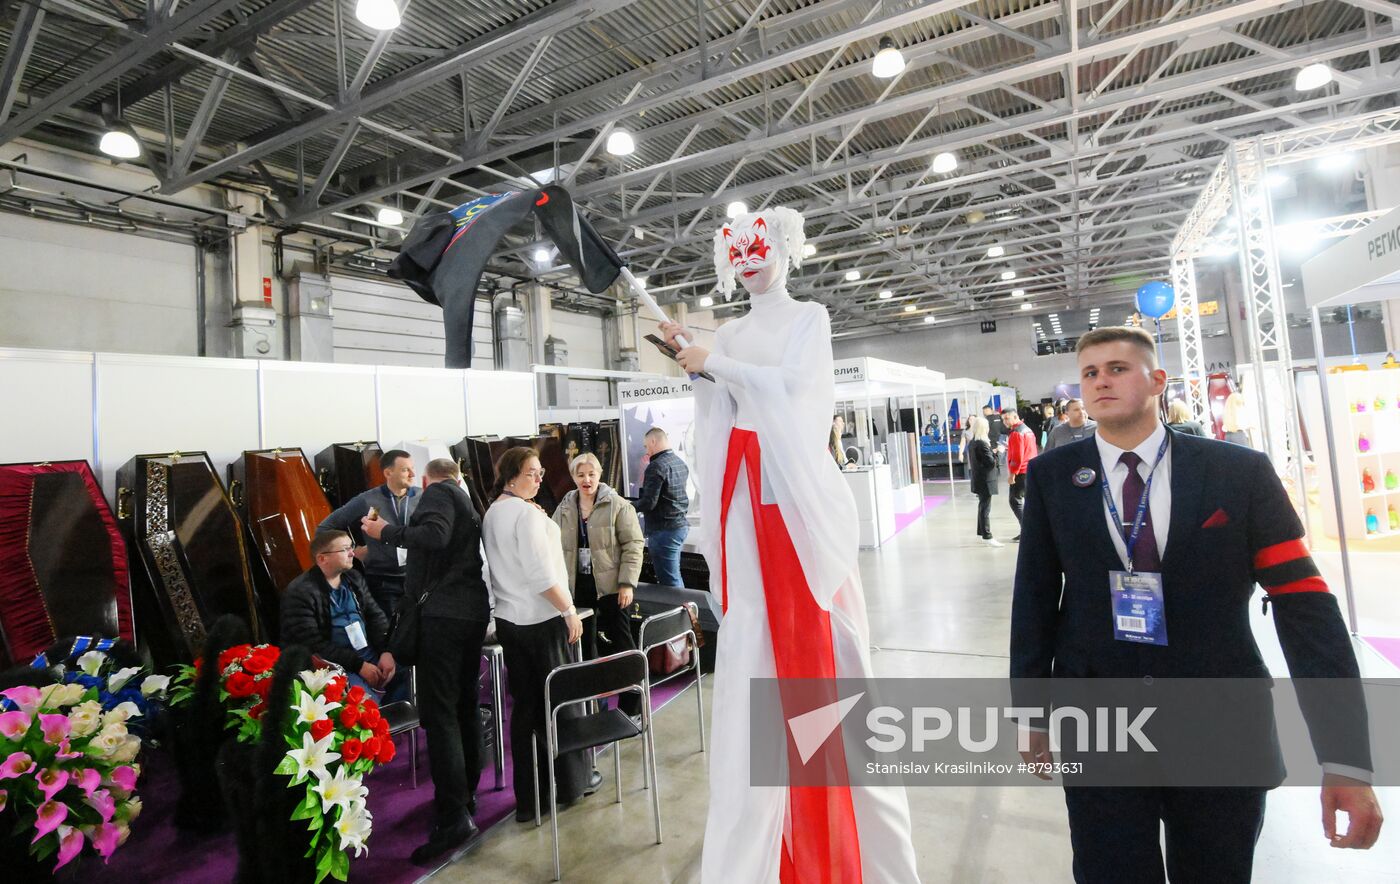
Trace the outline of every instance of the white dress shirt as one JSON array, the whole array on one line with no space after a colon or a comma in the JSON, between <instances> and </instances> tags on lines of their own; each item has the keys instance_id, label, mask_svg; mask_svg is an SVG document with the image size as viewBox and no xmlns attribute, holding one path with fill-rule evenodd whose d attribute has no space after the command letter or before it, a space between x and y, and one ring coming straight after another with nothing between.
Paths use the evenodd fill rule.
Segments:
<instances>
[{"instance_id":1,"label":"white dress shirt","mask_svg":"<svg viewBox=\"0 0 1400 884\"><path fill-rule=\"evenodd\" d=\"M483 545L490 565L490 585L495 602L494 616L518 626L532 625L559 616L559 612L543 593L556 586L568 590L568 577L558 525L533 504L515 497L505 497L489 506L482 524Z\"/></svg>"},{"instance_id":2,"label":"white dress shirt","mask_svg":"<svg viewBox=\"0 0 1400 884\"><path fill-rule=\"evenodd\" d=\"M1137 469L1144 482L1152 475L1148 505L1160 560L1165 558L1171 514L1171 472L1172 452L1169 444L1155 473L1152 472L1158 449L1167 433L1166 427L1158 422L1156 429L1133 450L1141 459ZM1095 438L1102 463L1103 475L1107 477L1111 495L1120 515L1130 526L1134 513L1126 512L1123 503L1123 488L1129 469L1118 461L1127 450L1108 443L1100 433ZM1102 507L1112 541L1126 569L1128 560L1127 549L1122 533L1105 502Z\"/></svg>"}]
</instances>

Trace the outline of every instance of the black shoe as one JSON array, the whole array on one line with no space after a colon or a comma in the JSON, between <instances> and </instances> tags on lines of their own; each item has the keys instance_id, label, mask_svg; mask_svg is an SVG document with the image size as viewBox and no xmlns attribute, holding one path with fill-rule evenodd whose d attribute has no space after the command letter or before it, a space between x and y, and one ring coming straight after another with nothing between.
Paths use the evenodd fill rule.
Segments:
<instances>
[{"instance_id":1,"label":"black shoe","mask_svg":"<svg viewBox=\"0 0 1400 884\"><path fill-rule=\"evenodd\" d=\"M479 834L479 829L470 817L466 817L463 821L448 828L435 828L426 843L414 849L411 855L411 861L416 864L423 864L451 850L458 848Z\"/></svg>"},{"instance_id":2,"label":"black shoe","mask_svg":"<svg viewBox=\"0 0 1400 884\"><path fill-rule=\"evenodd\" d=\"M595 768L591 773L588 784L583 791L584 796L592 795L601 788L603 778L601 773Z\"/></svg>"}]
</instances>

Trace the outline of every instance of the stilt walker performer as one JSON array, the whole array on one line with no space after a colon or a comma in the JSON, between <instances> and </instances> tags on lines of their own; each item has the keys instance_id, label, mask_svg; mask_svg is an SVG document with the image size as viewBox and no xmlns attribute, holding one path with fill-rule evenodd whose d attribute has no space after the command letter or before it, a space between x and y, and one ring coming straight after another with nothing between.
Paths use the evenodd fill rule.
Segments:
<instances>
[{"instance_id":1,"label":"stilt walker performer","mask_svg":"<svg viewBox=\"0 0 1400 884\"><path fill-rule=\"evenodd\" d=\"M805 237L799 212L777 208L739 216L715 233L715 260L721 292L731 294L737 278L750 295L750 313L718 328L714 350L685 345L677 359L688 372L708 372L716 382L696 382L698 479L702 503L700 541L710 566L712 588L724 608L714 680L709 809L702 860L702 884L772 884L904 884L917 881L907 801L902 787L850 787L838 730L834 738L835 784L779 787L750 785L750 679L870 678L868 624L857 567L858 524L853 496L826 448L835 400L830 320L822 304L796 301L787 292L788 271L800 265ZM666 340L691 337L676 323L661 326Z\"/></svg>"}]
</instances>

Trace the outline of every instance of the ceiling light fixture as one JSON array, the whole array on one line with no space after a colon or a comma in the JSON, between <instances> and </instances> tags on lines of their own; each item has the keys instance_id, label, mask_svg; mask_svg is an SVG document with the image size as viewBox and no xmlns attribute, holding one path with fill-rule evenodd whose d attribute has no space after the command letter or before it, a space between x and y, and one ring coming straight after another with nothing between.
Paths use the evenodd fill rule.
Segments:
<instances>
[{"instance_id":1,"label":"ceiling light fixture","mask_svg":"<svg viewBox=\"0 0 1400 884\"><path fill-rule=\"evenodd\" d=\"M732 219L744 214L748 213L748 208L745 202L740 200L736 200L729 203L726 208L726 216Z\"/></svg>"},{"instance_id":2,"label":"ceiling light fixture","mask_svg":"<svg viewBox=\"0 0 1400 884\"><path fill-rule=\"evenodd\" d=\"M699 303L700 307L705 308L712 307L714 303L713 297L709 296L700 297Z\"/></svg>"},{"instance_id":3,"label":"ceiling light fixture","mask_svg":"<svg viewBox=\"0 0 1400 884\"><path fill-rule=\"evenodd\" d=\"M802 250L802 254L803 258L810 258L816 255L817 251L817 247L811 243L805 243Z\"/></svg>"},{"instance_id":4,"label":"ceiling light fixture","mask_svg":"<svg viewBox=\"0 0 1400 884\"><path fill-rule=\"evenodd\" d=\"M861 274L859 270L854 269L846 271L844 277L847 282L853 282L857 281L861 278Z\"/></svg>"},{"instance_id":5,"label":"ceiling light fixture","mask_svg":"<svg viewBox=\"0 0 1400 884\"><path fill-rule=\"evenodd\" d=\"M883 300L887 300L892 298L893 294L892 290L884 289L886 290L882 290L878 293L878 297Z\"/></svg>"},{"instance_id":6,"label":"ceiling light fixture","mask_svg":"<svg viewBox=\"0 0 1400 884\"><path fill-rule=\"evenodd\" d=\"M103 134L98 147L102 153L117 159L131 159L139 157L141 153L140 145L132 135L123 129L113 129Z\"/></svg>"},{"instance_id":7,"label":"ceiling light fixture","mask_svg":"<svg viewBox=\"0 0 1400 884\"><path fill-rule=\"evenodd\" d=\"M916 311L917 307L913 303L904 305L903 312L907 313L911 313Z\"/></svg>"},{"instance_id":8,"label":"ceiling light fixture","mask_svg":"<svg viewBox=\"0 0 1400 884\"><path fill-rule=\"evenodd\" d=\"M998 245L990 246L987 251L986 256L993 259L1002 257L1005 253L1004 247Z\"/></svg>"},{"instance_id":9,"label":"ceiling light fixture","mask_svg":"<svg viewBox=\"0 0 1400 884\"><path fill-rule=\"evenodd\" d=\"M388 226L400 226L404 221L404 215L398 210L392 207L385 206L378 209L376 216L376 220L379 225Z\"/></svg>"},{"instance_id":10,"label":"ceiling light fixture","mask_svg":"<svg viewBox=\"0 0 1400 884\"><path fill-rule=\"evenodd\" d=\"M1300 69L1295 79L1295 90L1300 91L1311 91L1324 87L1333 81L1334 75L1330 67L1322 63L1316 63L1304 67Z\"/></svg>"},{"instance_id":11,"label":"ceiling light fixture","mask_svg":"<svg viewBox=\"0 0 1400 884\"><path fill-rule=\"evenodd\" d=\"M605 148L608 153L614 156L623 157L630 155L635 151L635 140L629 131L621 127L617 127L612 130L607 139Z\"/></svg>"},{"instance_id":12,"label":"ceiling light fixture","mask_svg":"<svg viewBox=\"0 0 1400 884\"><path fill-rule=\"evenodd\" d=\"M533 258L536 263L543 264L549 264L551 256L548 248L540 247L533 252Z\"/></svg>"},{"instance_id":13,"label":"ceiling light fixture","mask_svg":"<svg viewBox=\"0 0 1400 884\"><path fill-rule=\"evenodd\" d=\"M371 29L382 31L393 30L401 24L401 15L396 0L358 0L355 10L356 19Z\"/></svg>"},{"instance_id":14,"label":"ceiling light fixture","mask_svg":"<svg viewBox=\"0 0 1400 884\"><path fill-rule=\"evenodd\" d=\"M872 73L876 78L889 79L898 75L906 68L906 61L890 36L881 37L878 51L872 62Z\"/></svg>"},{"instance_id":15,"label":"ceiling light fixture","mask_svg":"<svg viewBox=\"0 0 1400 884\"><path fill-rule=\"evenodd\" d=\"M936 322L936 316L928 315L923 318L923 322L926 324L932 324Z\"/></svg>"},{"instance_id":16,"label":"ceiling light fixture","mask_svg":"<svg viewBox=\"0 0 1400 884\"><path fill-rule=\"evenodd\" d=\"M1016 278L1016 272L1013 270L1007 270L1002 272L1000 278L1004 281L1008 281L1012 280Z\"/></svg>"},{"instance_id":17,"label":"ceiling light fixture","mask_svg":"<svg viewBox=\"0 0 1400 884\"><path fill-rule=\"evenodd\" d=\"M1012 289L1011 295L1018 298L1026 296L1026 292L1023 288Z\"/></svg>"},{"instance_id":18,"label":"ceiling light fixture","mask_svg":"<svg viewBox=\"0 0 1400 884\"><path fill-rule=\"evenodd\" d=\"M934 174L946 174L955 170L958 165L958 161L955 155L950 152L943 152L936 155L932 163L931 170Z\"/></svg>"},{"instance_id":19,"label":"ceiling light fixture","mask_svg":"<svg viewBox=\"0 0 1400 884\"><path fill-rule=\"evenodd\" d=\"M1024 311L1032 309L1033 305L1027 302L1028 303L1022 303L1021 308Z\"/></svg>"},{"instance_id":20,"label":"ceiling light fixture","mask_svg":"<svg viewBox=\"0 0 1400 884\"><path fill-rule=\"evenodd\" d=\"M645 233L644 229L640 227L636 227L634 230L634 235L638 241L643 241L645 238Z\"/></svg>"}]
</instances>

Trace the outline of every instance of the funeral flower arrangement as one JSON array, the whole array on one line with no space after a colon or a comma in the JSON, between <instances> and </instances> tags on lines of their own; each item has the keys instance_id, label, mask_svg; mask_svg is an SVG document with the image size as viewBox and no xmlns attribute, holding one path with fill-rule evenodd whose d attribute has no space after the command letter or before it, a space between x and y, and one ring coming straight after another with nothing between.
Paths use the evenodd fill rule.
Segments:
<instances>
[{"instance_id":1,"label":"funeral flower arrangement","mask_svg":"<svg viewBox=\"0 0 1400 884\"><path fill-rule=\"evenodd\" d=\"M368 792L362 777L376 765L392 761L396 749L377 703L359 686L351 687L339 666L300 672L290 691L292 716L287 716L283 736L289 749L274 772L289 777L289 788L305 792L290 819L305 820L312 837L306 856L314 859L318 883L329 876L346 881L350 851L362 856L372 828L372 817L366 806ZM277 647L240 645L230 648L218 657L220 696L239 741L252 743L260 738L267 699L272 686L272 670L281 652ZM182 668L171 702L184 702L192 693L192 686L199 670L199 664Z\"/></svg>"},{"instance_id":2,"label":"funeral flower arrangement","mask_svg":"<svg viewBox=\"0 0 1400 884\"><path fill-rule=\"evenodd\" d=\"M33 668L50 670L62 680L42 687L18 686L0 692L0 812L7 808L18 818L17 834L28 841L30 853L40 862L56 855L55 870L66 865L89 844L105 862L126 839L143 806L135 793L140 767L134 762L142 746L140 734L144 717L164 695L170 678L152 675L140 680L140 667L118 667L109 654L111 640L78 639L68 659L52 666L43 654L33 662Z\"/></svg>"}]
</instances>

